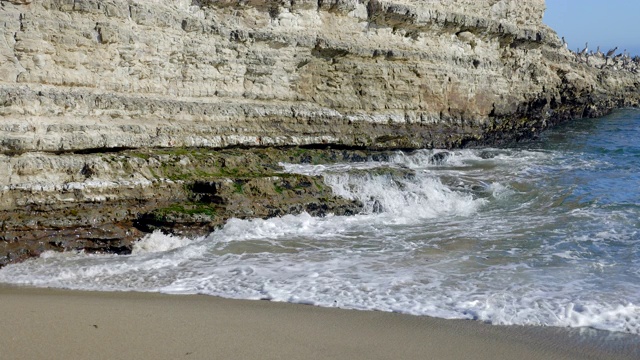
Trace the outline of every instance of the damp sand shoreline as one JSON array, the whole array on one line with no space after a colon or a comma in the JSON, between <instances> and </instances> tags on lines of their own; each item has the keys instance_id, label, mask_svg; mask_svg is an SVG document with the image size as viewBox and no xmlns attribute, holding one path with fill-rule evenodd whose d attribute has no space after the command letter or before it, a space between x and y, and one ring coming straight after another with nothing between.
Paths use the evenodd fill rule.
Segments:
<instances>
[{"instance_id":1,"label":"damp sand shoreline","mask_svg":"<svg viewBox=\"0 0 640 360\"><path fill-rule=\"evenodd\" d=\"M233 300L201 295L170 295L143 293L91 292L0 286L0 346L2 359L273 359L516 359L637 359L640 354L640 336L585 330L514 326L495 326L467 320L448 320L383 312L336 309L265 301Z\"/></svg>"}]
</instances>

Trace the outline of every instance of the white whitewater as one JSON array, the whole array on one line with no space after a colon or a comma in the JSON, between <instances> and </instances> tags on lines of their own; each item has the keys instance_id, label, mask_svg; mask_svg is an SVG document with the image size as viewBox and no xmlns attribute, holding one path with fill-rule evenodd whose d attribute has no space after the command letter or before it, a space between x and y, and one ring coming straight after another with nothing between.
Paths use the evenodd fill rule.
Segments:
<instances>
[{"instance_id":1,"label":"white whitewater","mask_svg":"<svg viewBox=\"0 0 640 360\"><path fill-rule=\"evenodd\" d=\"M188 294L206 294L234 298L261 299L357 309L391 311L448 318L468 318L499 324L587 327L640 335L640 249L638 191L627 185L618 193L612 193L611 181L639 181L615 175L604 176L619 168L634 174L636 163L617 165L614 160L598 155L601 150L587 151L562 148L556 140L552 146L509 149L468 150L451 152L421 151L410 154L399 153L386 161L328 165L284 165L285 171L322 176L336 194L363 202L366 212L358 216L314 218L306 214L263 220L230 220L224 228L203 238L191 239L153 233L140 240L131 256L91 255L80 253L50 253L0 270L0 282L88 290L143 291Z\"/></svg>"}]
</instances>

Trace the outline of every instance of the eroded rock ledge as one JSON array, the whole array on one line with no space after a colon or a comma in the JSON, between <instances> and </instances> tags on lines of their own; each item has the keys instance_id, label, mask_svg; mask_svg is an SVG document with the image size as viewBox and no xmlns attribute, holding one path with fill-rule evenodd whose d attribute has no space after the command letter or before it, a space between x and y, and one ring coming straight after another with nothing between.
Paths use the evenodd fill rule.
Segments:
<instances>
[{"instance_id":1,"label":"eroded rock ledge","mask_svg":"<svg viewBox=\"0 0 640 360\"><path fill-rule=\"evenodd\" d=\"M637 106L640 99L640 75L609 67L600 69L579 61L543 23L544 0L288 0L284 1L230 0L0 0L0 177L3 182L1 204L3 237L0 246L32 254L72 238L85 238L108 250L126 249L126 241L157 225L150 221L136 230L128 226L145 214L146 219L184 221L161 210L181 205L185 213L208 213L190 187L218 180L214 188L226 193L227 204L238 203L238 209L253 209L223 185L247 179L204 172L188 184L166 181L142 170L156 168L138 162L155 160L163 166L174 160L162 158L162 151L197 148L215 158L213 150L234 147L326 146L372 150L462 147L495 144L530 138L547 127L568 119L601 115L619 106ZM261 217L320 206L322 201L301 200L297 206L284 195L277 200L278 213L254 213ZM312 179L279 179L268 171L252 179L256 188L281 187L277 182L310 183ZM113 196L101 195L94 183L98 179L109 184ZM119 167L105 160L111 154L128 157ZM192 158L184 169L210 169ZM327 189L314 186L316 199L328 199ZM123 154L123 150L149 154L147 159ZM334 198L336 210L345 204ZM59 221L45 214L62 214ZM226 217L240 214L225 210ZM73 220L73 210L82 215Z\"/></svg>"},{"instance_id":2,"label":"eroded rock ledge","mask_svg":"<svg viewBox=\"0 0 640 360\"><path fill-rule=\"evenodd\" d=\"M306 212L314 216L323 216L327 214L351 215L359 212L362 205L357 202L336 197L320 177L285 173L279 162L320 164L334 162L364 161L372 155L363 151L295 148L231 149L219 150L187 148L167 149L142 149L93 154L32 154L10 157L0 156L0 160L12 168L12 178L0 180L3 192L0 208L0 223L3 229L0 238L0 265L37 255L46 250L81 250L97 252L129 253L133 242L147 233L157 230L184 236L204 236L224 224L230 218L265 218ZM379 151L376 158L383 159L389 155Z\"/></svg>"}]
</instances>

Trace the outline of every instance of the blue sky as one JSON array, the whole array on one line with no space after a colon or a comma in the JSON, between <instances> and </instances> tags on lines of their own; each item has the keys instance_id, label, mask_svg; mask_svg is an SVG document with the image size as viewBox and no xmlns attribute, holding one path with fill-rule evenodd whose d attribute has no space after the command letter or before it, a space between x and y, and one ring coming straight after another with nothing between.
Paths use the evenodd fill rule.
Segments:
<instances>
[{"instance_id":1,"label":"blue sky","mask_svg":"<svg viewBox=\"0 0 640 360\"><path fill-rule=\"evenodd\" d=\"M626 49L634 55L640 55L640 0L546 0L547 10L543 21L555 30L559 36L564 36L569 45L570 49L584 48L585 42L589 42L589 48L595 51L598 45L602 46L600 50L604 52L618 45L620 53Z\"/></svg>"}]
</instances>

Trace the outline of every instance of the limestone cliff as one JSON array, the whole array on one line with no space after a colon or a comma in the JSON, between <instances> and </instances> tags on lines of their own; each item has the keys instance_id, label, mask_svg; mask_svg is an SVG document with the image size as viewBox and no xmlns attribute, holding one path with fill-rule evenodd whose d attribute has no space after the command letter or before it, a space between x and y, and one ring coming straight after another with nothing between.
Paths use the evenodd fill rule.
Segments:
<instances>
[{"instance_id":1,"label":"limestone cliff","mask_svg":"<svg viewBox=\"0 0 640 360\"><path fill-rule=\"evenodd\" d=\"M81 150L150 147L195 146L336 144L374 148L454 147L472 143L492 143L496 137L519 138L546 126L545 120L586 115L595 110L624 104L624 95L630 89L637 91L637 78L608 71L593 71L575 62L553 32L542 24L543 0L511 0L367 1L345 0L319 1L191 1L59 0L1 1L0 21L4 26L0 48L0 99L0 151L11 154L32 151L60 152ZM601 94L614 104L601 105Z\"/></svg>"},{"instance_id":2,"label":"limestone cliff","mask_svg":"<svg viewBox=\"0 0 640 360\"><path fill-rule=\"evenodd\" d=\"M34 227L55 228L52 224L26 226L10 214L16 209L49 210L90 203L110 204L114 199L139 202L174 196L157 189L174 187L146 169L157 169L158 156L109 163L101 153L131 149L259 147L304 145L370 149L446 148L499 143L530 137L549 126L566 119L599 115L616 107L639 105L640 78L636 73L605 67L599 68L580 62L542 22L544 0L136 0L0 0L0 181L5 232L22 225L25 233ZM118 213L112 221L130 220L136 214Z\"/></svg>"}]
</instances>

